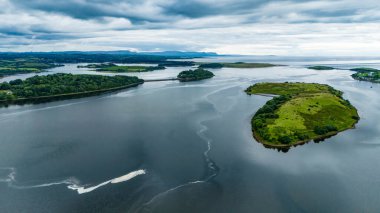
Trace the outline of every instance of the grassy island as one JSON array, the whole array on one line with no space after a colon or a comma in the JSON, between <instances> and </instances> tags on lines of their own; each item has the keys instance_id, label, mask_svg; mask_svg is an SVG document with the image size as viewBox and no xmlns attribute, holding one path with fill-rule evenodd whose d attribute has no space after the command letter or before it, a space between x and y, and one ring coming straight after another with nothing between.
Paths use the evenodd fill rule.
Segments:
<instances>
[{"instance_id":1,"label":"grassy island","mask_svg":"<svg viewBox=\"0 0 380 213\"><path fill-rule=\"evenodd\" d=\"M62 66L64 65L57 64L50 61L36 58L16 58L14 59L0 59L0 77L1 77L18 74L35 73L43 72L47 69L53 68L55 67Z\"/></svg>"},{"instance_id":2,"label":"grassy island","mask_svg":"<svg viewBox=\"0 0 380 213\"><path fill-rule=\"evenodd\" d=\"M353 68L355 69L351 69L351 71L355 71L358 73L353 74L352 77L357 80L362 81L367 81L375 83L380 83L380 70L371 68Z\"/></svg>"},{"instance_id":3,"label":"grassy island","mask_svg":"<svg viewBox=\"0 0 380 213\"><path fill-rule=\"evenodd\" d=\"M105 63L101 64L91 64L84 66L78 66L78 68L91 68L96 70L94 71L103 72L121 73L140 72L147 72L157 70L161 70L165 69L165 67L160 65L156 66L121 66L111 63Z\"/></svg>"},{"instance_id":4,"label":"grassy island","mask_svg":"<svg viewBox=\"0 0 380 213\"><path fill-rule=\"evenodd\" d=\"M58 74L52 74L54 75L36 76L23 80L19 79L4 83L0 83L0 103L7 103L38 100L47 100L62 97L70 97L81 96L116 90L139 85L144 81L136 77L122 76L114 76L88 75Z\"/></svg>"},{"instance_id":5,"label":"grassy island","mask_svg":"<svg viewBox=\"0 0 380 213\"><path fill-rule=\"evenodd\" d=\"M278 65L271 64L267 63L251 63L237 62L235 63L201 63L199 64L199 68L224 68L222 67L231 68L264 68L278 66Z\"/></svg>"},{"instance_id":6,"label":"grassy island","mask_svg":"<svg viewBox=\"0 0 380 213\"><path fill-rule=\"evenodd\" d=\"M305 143L311 140L317 141L334 135L341 131L348 129L353 128L358 121L359 117L356 109L351 105L349 101L342 98L343 93L327 85L311 83L259 83L249 87L246 91L247 94L268 94L277 95L273 99L269 101L260 109L256 113L252 119L252 128L255 138L260 142L269 147L288 147L299 144Z\"/></svg>"},{"instance_id":7,"label":"grassy island","mask_svg":"<svg viewBox=\"0 0 380 213\"><path fill-rule=\"evenodd\" d=\"M207 70L201 68L197 68L199 69L193 70L183 71L179 73L177 77L180 81L184 82L189 81L196 81L210 78L214 77L214 74L211 72Z\"/></svg>"},{"instance_id":8,"label":"grassy island","mask_svg":"<svg viewBox=\"0 0 380 213\"><path fill-rule=\"evenodd\" d=\"M331 70L336 69L334 67L326 66L312 66L308 67L308 69L319 70Z\"/></svg>"}]
</instances>

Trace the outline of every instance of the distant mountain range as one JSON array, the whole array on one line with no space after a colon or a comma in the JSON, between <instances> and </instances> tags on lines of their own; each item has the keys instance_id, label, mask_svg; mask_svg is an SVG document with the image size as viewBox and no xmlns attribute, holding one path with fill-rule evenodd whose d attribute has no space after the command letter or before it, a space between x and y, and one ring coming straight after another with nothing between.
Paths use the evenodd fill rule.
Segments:
<instances>
[{"instance_id":1,"label":"distant mountain range","mask_svg":"<svg viewBox=\"0 0 380 213\"><path fill-rule=\"evenodd\" d=\"M182 58L192 58L205 57L220 56L216 53L212 52L195 52L177 51L173 51L151 52L135 52L127 50L119 50L115 51L73 51L51 52L17 52L19 53L13 52L1 52L0 54L33 54L37 54L41 55L46 54L80 54L91 55L95 54L104 55L116 55L137 56L161 56L165 57Z\"/></svg>"}]
</instances>

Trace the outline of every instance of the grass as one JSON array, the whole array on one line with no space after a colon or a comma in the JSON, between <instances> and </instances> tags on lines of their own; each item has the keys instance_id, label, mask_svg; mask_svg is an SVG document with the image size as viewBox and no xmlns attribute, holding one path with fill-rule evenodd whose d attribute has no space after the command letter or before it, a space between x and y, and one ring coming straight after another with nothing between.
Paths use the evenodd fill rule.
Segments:
<instances>
[{"instance_id":1,"label":"grass","mask_svg":"<svg viewBox=\"0 0 380 213\"><path fill-rule=\"evenodd\" d=\"M310 83L259 83L249 87L246 91L249 94L262 94L285 95L291 95L308 94L312 94L321 92L326 93L333 93L337 95L337 96L341 96L343 92L336 90L330 86L324 84Z\"/></svg>"},{"instance_id":2,"label":"grass","mask_svg":"<svg viewBox=\"0 0 380 213\"><path fill-rule=\"evenodd\" d=\"M249 94L272 94L290 97L284 102L282 102L275 107L269 108L266 106L259 110L252 119L252 127L254 134L259 141L270 146L279 146L284 147L302 143L312 140L320 139L337 133L353 127L357 122L359 118L357 111L350 103L342 98L342 92L338 91L327 85L302 83L260 83L250 87L245 91ZM329 127L327 131L322 134L316 130ZM268 102L267 105L277 101L275 99ZM272 108L272 112L267 110Z\"/></svg>"}]
</instances>

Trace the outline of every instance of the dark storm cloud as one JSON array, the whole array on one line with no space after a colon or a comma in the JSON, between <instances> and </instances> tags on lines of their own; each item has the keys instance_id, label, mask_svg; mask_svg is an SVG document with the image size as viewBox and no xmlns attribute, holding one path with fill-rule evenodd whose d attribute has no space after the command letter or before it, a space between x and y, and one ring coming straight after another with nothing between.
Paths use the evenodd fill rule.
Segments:
<instances>
[{"instance_id":1,"label":"dark storm cloud","mask_svg":"<svg viewBox=\"0 0 380 213\"><path fill-rule=\"evenodd\" d=\"M130 12L122 9L119 5L125 4L125 8L126 7L132 8L139 5L136 1L119 1L87 0L80 1L76 0L66 0L62 1L48 0L13 0L12 2L19 7L25 10L33 10L42 11L48 13L56 13L66 15L74 18L81 19L97 19L105 17L110 17L125 18L129 19L132 23L140 23L146 21L154 22L156 21L145 14L137 15L130 14Z\"/></svg>"},{"instance_id":2,"label":"dark storm cloud","mask_svg":"<svg viewBox=\"0 0 380 213\"><path fill-rule=\"evenodd\" d=\"M312 21L317 23L322 18L324 23L327 19L333 22L367 21L369 19L354 19L353 15L366 12L363 8L367 9L380 4L371 0L358 2L351 1L347 1L349 4L345 6L344 1L334 0L329 1L301 0L284 1L276 0L222 0L218 1L204 0L169 0L165 1L145 0L108 0L67 0L63 1L43 0L12 0L13 3L26 10L34 10L43 11L49 13L55 13L64 14L71 17L79 19L99 19L105 17L112 17L125 18L137 25L152 22L173 22L181 17L186 18L198 18L222 15L222 16L247 15L246 19L241 23L252 22L257 22L264 19L268 20L272 17L280 17L282 21L287 22L286 15L289 13L296 13L300 15L308 16L310 20L303 20L306 22ZM265 10L265 6L278 4L277 12L274 14ZM310 4L318 5L318 3L325 3L323 7L317 7L314 9L298 7L299 6ZM284 10L280 10L284 3L291 5ZM335 5L340 2L344 3L337 7ZM156 14L152 14L152 8L155 10ZM290 6L295 5L295 7Z\"/></svg>"}]
</instances>

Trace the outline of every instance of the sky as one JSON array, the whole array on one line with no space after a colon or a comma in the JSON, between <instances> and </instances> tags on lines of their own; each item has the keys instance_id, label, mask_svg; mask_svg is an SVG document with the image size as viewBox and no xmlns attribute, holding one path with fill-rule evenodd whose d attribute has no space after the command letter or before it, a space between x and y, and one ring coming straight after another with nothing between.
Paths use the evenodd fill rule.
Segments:
<instances>
[{"instance_id":1,"label":"sky","mask_svg":"<svg viewBox=\"0 0 380 213\"><path fill-rule=\"evenodd\" d=\"M60 0L0 0L0 51L88 51L111 50L152 51L166 51L171 50L216 52L221 54L268 55L301 56L380 56L380 0L242 0Z\"/></svg>"}]
</instances>

